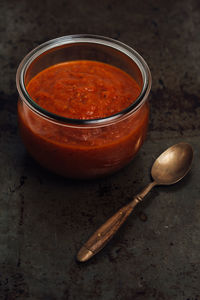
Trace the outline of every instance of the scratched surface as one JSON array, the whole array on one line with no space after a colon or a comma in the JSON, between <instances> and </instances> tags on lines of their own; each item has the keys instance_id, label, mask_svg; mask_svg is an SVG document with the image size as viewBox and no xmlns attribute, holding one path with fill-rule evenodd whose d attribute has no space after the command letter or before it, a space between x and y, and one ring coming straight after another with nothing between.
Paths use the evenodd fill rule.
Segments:
<instances>
[{"instance_id":1,"label":"scratched surface","mask_svg":"<svg viewBox=\"0 0 200 300\"><path fill-rule=\"evenodd\" d=\"M80 300L84 299L107 300L149 300L153 299L160 300L200 300L200 182L200 137L200 5L198 0L169 1L125 1L116 0L72 1L26 1L2 0L0 4L0 172L0 299L7 300L23 299L40 300ZM39 44L51 38L73 33L93 33L112 37L128 44L140 52L149 64L152 73L153 83L150 99L151 107L151 117L148 136L146 142L135 160L127 167L113 176L100 180L85 182L68 180L49 173L37 165L26 152L18 134L16 109L17 95L15 87L15 75L17 66L26 53ZM190 142L193 147L195 154L192 171L182 182L170 187L157 187L135 211L111 242L102 252L86 264L78 264L75 260L75 254L82 244L94 231L101 224L150 181L149 169L157 155L169 146L180 141Z\"/></svg>"}]
</instances>

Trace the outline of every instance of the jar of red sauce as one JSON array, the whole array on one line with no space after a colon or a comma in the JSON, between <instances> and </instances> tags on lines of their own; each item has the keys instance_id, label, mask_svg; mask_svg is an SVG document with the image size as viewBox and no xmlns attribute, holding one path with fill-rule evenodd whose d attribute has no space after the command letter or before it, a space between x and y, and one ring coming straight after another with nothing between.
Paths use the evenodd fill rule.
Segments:
<instances>
[{"instance_id":1,"label":"jar of red sauce","mask_svg":"<svg viewBox=\"0 0 200 300\"><path fill-rule=\"evenodd\" d=\"M43 166L56 173L68 177L73 178L86 179L100 177L114 172L120 169L130 162L138 151L143 143L147 132L149 113L149 107L147 99L151 88L151 75L148 66L142 57L134 50L128 46L118 41L109 38L98 36L81 34L83 35L76 35L66 36L49 41L39 46L33 50L24 58L19 66L16 77L17 87L19 94L18 108L19 126L21 135L24 143L31 156ZM101 118L90 119L68 118L58 114L53 113L43 108L33 100L27 90L27 87L31 79L43 70L56 64L80 60L101 62L114 66L124 71L132 77L136 81L140 88L140 93L136 100L127 107L120 111L112 115Z\"/></svg>"}]
</instances>

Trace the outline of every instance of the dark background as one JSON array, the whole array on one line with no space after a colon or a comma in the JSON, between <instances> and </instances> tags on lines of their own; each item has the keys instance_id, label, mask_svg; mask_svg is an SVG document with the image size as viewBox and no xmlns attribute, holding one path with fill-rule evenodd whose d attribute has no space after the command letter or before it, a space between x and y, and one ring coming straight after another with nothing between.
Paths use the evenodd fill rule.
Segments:
<instances>
[{"instance_id":1,"label":"dark background","mask_svg":"<svg viewBox=\"0 0 200 300\"><path fill-rule=\"evenodd\" d=\"M199 195L200 161L199 157L200 139L200 6L199 0L165 1L88 0L58 1L50 1L0 0L0 206L0 299L66 300L79 299L126 300L161 299L200 300L200 202ZM36 46L43 42L56 37L78 33L89 33L102 35L118 39L137 50L146 60L151 70L153 79L152 91L150 96L151 116L148 137L136 159L127 167L115 175L100 180L85 182L68 180L49 173L37 165L26 152L18 134L16 105L18 96L15 85L15 77L17 66L25 55ZM156 156L170 145L181 141L189 142L193 146L195 155L192 170L182 182L170 187L157 187L135 211L108 246L88 263L78 264L75 259L75 255L82 244L94 230L149 182L150 167Z\"/></svg>"}]
</instances>

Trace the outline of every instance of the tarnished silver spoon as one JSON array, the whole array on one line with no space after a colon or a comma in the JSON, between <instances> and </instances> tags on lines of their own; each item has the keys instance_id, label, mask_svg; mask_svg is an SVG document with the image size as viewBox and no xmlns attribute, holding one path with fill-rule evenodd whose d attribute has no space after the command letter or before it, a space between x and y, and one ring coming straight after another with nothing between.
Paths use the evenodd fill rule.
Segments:
<instances>
[{"instance_id":1,"label":"tarnished silver spoon","mask_svg":"<svg viewBox=\"0 0 200 300\"><path fill-rule=\"evenodd\" d=\"M192 148L189 144L185 143L179 143L169 148L158 157L154 163L151 170L151 174L154 181L147 185L145 189L141 193L137 194L131 202L119 210L100 227L81 248L77 255L77 260L81 262L85 262L101 250L113 236L125 221L131 213L136 205L143 200L143 199L154 186L159 185L170 185L175 183L182 179L188 172L190 170L193 157L193 152Z\"/></svg>"}]
</instances>

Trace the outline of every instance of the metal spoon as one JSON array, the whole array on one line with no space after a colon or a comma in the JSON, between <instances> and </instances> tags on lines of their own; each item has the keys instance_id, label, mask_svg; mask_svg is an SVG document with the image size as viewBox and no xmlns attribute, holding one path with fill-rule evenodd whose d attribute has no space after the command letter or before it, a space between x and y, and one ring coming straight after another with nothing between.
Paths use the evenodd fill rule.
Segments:
<instances>
[{"instance_id":1,"label":"metal spoon","mask_svg":"<svg viewBox=\"0 0 200 300\"><path fill-rule=\"evenodd\" d=\"M99 228L81 248L77 255L77 260L81 262L85 262L101 250L113 236L125 221L132 211L135 206L145 197L154 186L159 185L170 185L175 183L182 179L188 172L190 170L193 157L193 152L192 148L189 144L185 143L179 143L169 148L158 157L154 163L151 170L151 174L154 181L147 185L145 189L141 193L137 194L131 202L119 210Z\"/></svg>"}]
</instances>

